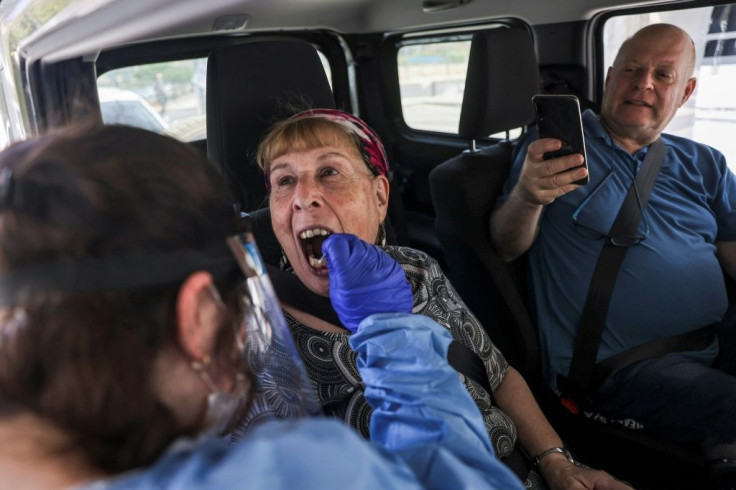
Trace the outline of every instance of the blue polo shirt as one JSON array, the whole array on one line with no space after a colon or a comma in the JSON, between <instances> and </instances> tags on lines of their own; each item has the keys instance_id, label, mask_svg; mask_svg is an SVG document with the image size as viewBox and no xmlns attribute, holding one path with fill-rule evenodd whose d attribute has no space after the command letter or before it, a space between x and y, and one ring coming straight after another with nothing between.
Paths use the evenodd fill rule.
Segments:
<instances>
[{"instance_id":1,"label":"blue polo shirt","mask_svg":"<svg viewBox=\"0 0 736 490\"><path fill-rule=\"evenodd\" d=\"M722 154L713 148L679 137L663 134L666 153L635 237L642 240L628 251L618 275L597 357L598 361L648 341L692 331L721 319L728 305L722 270L715 255L715 241L736 241L736 181ZM532 295L540 334L545 377L552 388L556 385L556 374L568 374L576 331L594 269L605 241L626 194L642 164L647 147L632 156L614 143L595 114L588 109L583 115L590 183L559 198L544 208L538 236L529 252ZM523 146L516 159L497 206L504 202L518 179L526 152ZM711 363L718 350L715 343L711 347L693 355ZM539 138L534 129L525 144Z\"/></svg>"}]
</instances>

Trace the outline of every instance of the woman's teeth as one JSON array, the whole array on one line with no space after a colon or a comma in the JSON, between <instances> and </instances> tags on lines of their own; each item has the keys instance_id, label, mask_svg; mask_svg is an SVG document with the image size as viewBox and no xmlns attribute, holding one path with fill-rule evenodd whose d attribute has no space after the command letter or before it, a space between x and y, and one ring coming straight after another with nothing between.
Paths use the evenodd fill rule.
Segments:
<instances>
[{"instance_id":1,"label":"woman's teeth","mask_svg":"<svg viewBox=\"0 0 736 490\"><path fill-rule=\"evenodd\" d=\"M299 238L304 241L306 257L311 267L319 269L326 266L326 260L323 254L318 259L315 255L315 247L318 247L320 253L322 240L311 240L316 237L322 239L332 233L322 228L314 228L301 232Z\"/></svg>"},{"instance_id":2,"label":"woman's teeth","mask_svg":"<svg viewBox=\"0 0 736 490\"><path fill-rule=\"evenodd\" d=\"M316 236L326 236L330 234L327 230L319 228L315 228L315 229L306 230L304 231L299 235L302 240L309 238L312 238Z\"/></svg>"}]
</instances>

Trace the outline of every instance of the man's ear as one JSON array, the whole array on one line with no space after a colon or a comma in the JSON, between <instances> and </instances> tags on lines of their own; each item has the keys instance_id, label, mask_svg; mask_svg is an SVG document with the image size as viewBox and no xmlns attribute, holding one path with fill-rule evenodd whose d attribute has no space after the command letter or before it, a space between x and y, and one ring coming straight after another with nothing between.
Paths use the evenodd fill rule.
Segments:
<instances>
[{"instance_id":1,"label":"man's ear","mask_svg":"<svg viewBox=\"0 0 736 490\"><path fill-rule=\"evenodd\" d=\"M176 303L177 335L181 347L192 359L200 360L212 354L214 349L215 335L217 328L217 305L210 290L213 283L211 273L200 271L192 274L185 280L179 290Z\"/></svg>"},{"instance_id":2,"label":"man's ear","mask_svg":"<svg viewBox=\"0 0 736 490\"><path fill-rule=\"evenodd\" d=\"M681 107L690 97L693 93L695 89L697 81L695 77L691 77L687 82L685 88L682 99L679 106Z\"/></svg>"}]
</instances>

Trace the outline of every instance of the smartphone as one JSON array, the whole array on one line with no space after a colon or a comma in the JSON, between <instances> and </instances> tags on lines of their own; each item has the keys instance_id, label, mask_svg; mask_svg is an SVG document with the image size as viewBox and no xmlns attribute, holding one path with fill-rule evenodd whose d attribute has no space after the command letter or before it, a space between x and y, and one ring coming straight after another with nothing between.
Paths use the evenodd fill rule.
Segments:
<instances>
[{"instance_id":1,"label":"smartphone","mask_svg":"<svg viewBox=\"0 0 736 490\"><path fill-rule=\"evenodd\" d=\"M582 155L584 159L582 166L587 168L587 157L585 148L581 114L578 98L574 95L538 94L532 98L535 110L538 130L540 138L554 138L562 141L562 147L558 150L544 154L544 159L546 160L566 155L578 153ZM589 182L589 176L574 183L584 185Z\"/></svg>"}]
</instances>

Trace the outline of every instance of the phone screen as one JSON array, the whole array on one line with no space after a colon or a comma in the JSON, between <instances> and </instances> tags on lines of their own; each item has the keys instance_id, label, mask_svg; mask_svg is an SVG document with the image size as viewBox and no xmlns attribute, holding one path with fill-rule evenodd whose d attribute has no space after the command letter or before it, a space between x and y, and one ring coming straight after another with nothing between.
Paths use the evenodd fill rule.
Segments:
<instances>
[{"instance_id":1,"label":"phone screen","mask_svg":"<svg viewBox=\"0 0 736 490\"><path fill-rule=\"evenodd\" d=\"M539 94L532 98L534 104L540 138L553 138L561 140L562 146L558 151L544 153L544 159L549 159L576 153L582 154L584 158L583 166L587 167L587 162L579 103L577 97L570 95ZM574 183L583 185L588 183L589 177L584 178Z\"/></svg>"}]
</instances>

